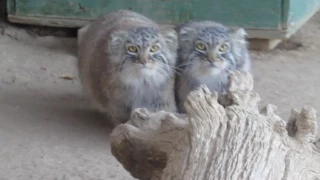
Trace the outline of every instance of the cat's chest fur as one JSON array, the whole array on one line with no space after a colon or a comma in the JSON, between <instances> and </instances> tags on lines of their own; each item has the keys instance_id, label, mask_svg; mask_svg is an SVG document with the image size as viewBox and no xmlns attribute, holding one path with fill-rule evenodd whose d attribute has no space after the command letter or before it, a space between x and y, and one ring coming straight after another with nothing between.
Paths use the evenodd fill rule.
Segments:
<instances>
[{"instance_id":1,"label":"cat's chest fur","mask_svg":"<svg viewBox=\"0 0 320 180\"><path fill-rule=\"evenodd\" d=\"M150 110L156 110L160 108L165 105L164 98L165 100L165 95L163 92L164 85L156 86L145 83L139 84L141 85L131 87L127 89L127 93L129 93L129 96L127 100L128 105L133 109L140 108L147 108Z\"/></svg>"},{"instance_id":2,"label":"cat's chest fur","mask_svg":"<svg viewBox=\"0 0 320 180\"><path fill-rule=\"evenodd\" d=\"M211 91L215 91L219 93L219 94L226 90L228 81L228 75L230 75L226 72L221 72L221 73L214 75L210 75L191 77L191 76L187 78L187 82L189 89L190 87L189 91L195 90L197 88L202 85L206 85L210 90Z\"/></svg>"}]
</instances>

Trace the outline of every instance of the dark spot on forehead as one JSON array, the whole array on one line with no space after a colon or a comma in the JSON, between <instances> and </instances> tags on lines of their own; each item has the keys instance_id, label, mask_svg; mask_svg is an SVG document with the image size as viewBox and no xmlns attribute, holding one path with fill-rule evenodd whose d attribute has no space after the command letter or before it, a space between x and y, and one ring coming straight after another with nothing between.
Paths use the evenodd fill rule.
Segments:
<instances>
[{"instance_id":1,"label":"dark spot on forehead","mask_svg":"<svg viewBox=\"0 0 320 180\"><path fill-rule=\"evenodd\" d=\"M228 35L227 29L223 27L207 27L199 30L199 35L202 36L209 36L207 35L214 36L219 36L223 37Z\"/></svg>"},{"instance_id":2,"label":"dark spot on forehead","mask_svg":"<svg viewBox=\"0 0 320 180\"><path fill-rule=\"evenodd\" d=\"M151 27L141 27L133 29L130 32L131 37L132 37L135 42L136 43L143 46L149 46L150 42L154 40L157 37L158 31L159 33L158 29Z\"/></svg>"},{"instance_id":3,"label":"dark spot on forehead","mask_svg":"<svg viewBox=\"0 0 320 180\"><path fill-rule=\"evenodd\" d=\"M207 27L203 28L198 31L198 38L203 41L206 42L215 44L219 43L219 41L223 40L227 40L229 37L228 29L226 27L220 26L216 26L218 27Z\"/></svg>"},{"instance_id":4,"label":"dark spot on forehead","mask_svg":"<svg viewBox=\"0 0 320 180\"><path fill-rule=\"evenodd\" d=\"M142 27L134 29L131 31L134 36L134 37L139 38L151 38L156 36L158 32L158 30L154 28L150 27Z\"/></svg>"}]
</instances>

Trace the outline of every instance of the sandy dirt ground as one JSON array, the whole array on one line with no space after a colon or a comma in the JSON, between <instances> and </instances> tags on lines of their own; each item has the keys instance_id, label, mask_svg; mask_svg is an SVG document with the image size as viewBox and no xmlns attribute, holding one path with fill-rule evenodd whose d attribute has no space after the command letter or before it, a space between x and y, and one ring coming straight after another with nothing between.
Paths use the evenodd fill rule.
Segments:
<instances>
[{"instance_id":1,"label":"sandy dirt ground","mask_svg":"<svg viewBox=\"0 0 320 180\"><path fill-rule=\"evenodd\" d=\"M112 180L133 179L122 167L111 154L109 140L110 128L100 115L92 111L82 93L77 73L76 60L76 38L45 36L37 36L24 29L9 25L0 22L0 180ZM320 15L319 13L304 26L297 34L274 50L267 52L252 52L255 86L256 91L261 95L262 100L261 105L271 103L278 106L278 112L284 119L288 119L291 108L300 108L304 105L309 105L320 111L320 53Z\"/></svg>"}]
</instances>

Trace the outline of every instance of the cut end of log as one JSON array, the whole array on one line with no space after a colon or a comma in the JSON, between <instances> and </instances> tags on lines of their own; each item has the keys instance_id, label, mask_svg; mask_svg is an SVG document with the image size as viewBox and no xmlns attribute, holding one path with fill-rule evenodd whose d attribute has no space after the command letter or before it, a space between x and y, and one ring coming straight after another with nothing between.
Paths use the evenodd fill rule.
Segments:
<instances>
[{"instance_id":1,"label":"cut end of log","mask_svg":"<svg viewBox=\"0 0 320 180\"><path fill-rule=\"evenodd\" d=\"M148 180L153 177L161 175L164 168L167 162L167 155L166 157L167 150L170 150L174 148L175 141L179 141L179 138L187 136L184 130L187 126L188 123L186 114L177 114L161 111L153 113L144 108L138 108L133 112L129 121L125 124L118 125L113 131L110 136L111 142L111 152L127 171L135 178L144 180Z\"/></svg>"},{"instance_id":2,"label":"cut end of log","mask_svg":"<svg viewBox=\"0 0 320 180\"><path fill-rule=\"evenodd\" d=\"M138 128L134 126L127 124L122 124L115 128L111 135L111 151L113 155L134 178L145 180L150 179L156 174L161 173L163 169L166 165L167 161L165 153L160 151L156 146L148 145L149 141L145 142L144 139L146 138L147 134L142 131Z\"/></svg>"}]
</instances>

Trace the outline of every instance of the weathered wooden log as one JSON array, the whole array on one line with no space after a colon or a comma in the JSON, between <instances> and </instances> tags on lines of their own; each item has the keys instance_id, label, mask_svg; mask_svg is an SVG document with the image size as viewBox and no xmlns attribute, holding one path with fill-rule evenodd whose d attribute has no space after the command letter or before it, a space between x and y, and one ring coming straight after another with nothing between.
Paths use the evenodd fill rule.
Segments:
<instances>
[{"instance_id":1,"label":"weathered wooden log","mask_svg":"<svg viewBox=\"0 0 320 180\"><path fill-rule=\"evenodd\" d=\"M139 179L166 180L316 180L320 180L320 152L314 145L317 128L315 110L309 107L305 107L300 110L293 110L288 126L275 112L277 107L268 105L260 111L258 107L259 95L253 91L253 81L250 75L242 72L238 72L230 76L228 93L218 98L217 94L211 92L204 86L191 93L184 105L187 111L187 115L174 114L162 111L150 114L146 109L137 109L132 115L130 121L115 128L111 135L112 153L134 177Z\"/></svg>"}]
</instances>

